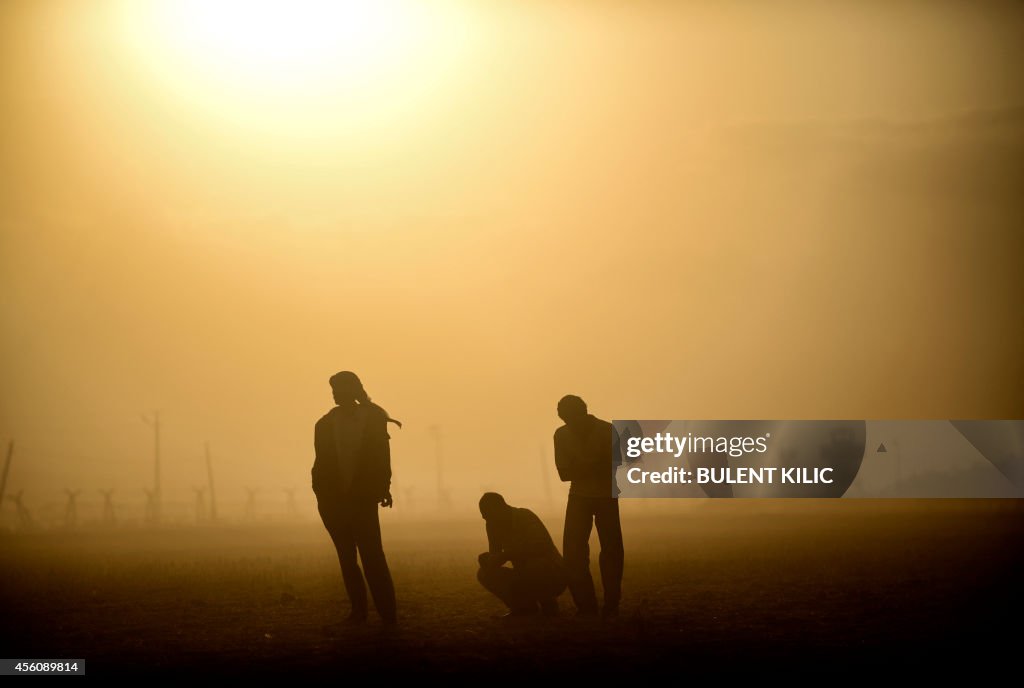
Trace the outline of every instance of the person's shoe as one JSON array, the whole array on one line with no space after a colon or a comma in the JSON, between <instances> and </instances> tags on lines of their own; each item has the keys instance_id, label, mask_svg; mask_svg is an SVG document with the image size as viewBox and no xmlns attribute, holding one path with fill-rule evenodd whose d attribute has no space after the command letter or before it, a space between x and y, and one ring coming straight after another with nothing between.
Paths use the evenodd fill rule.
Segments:
<instances>
[{"instance_id":1,"label":"person's shoe","mask_svg":"<svg viewBox=\"0 0 1024 688\"><path fill-rule=\"evenodd\" d=\"M557 599L550 599L542 600L540 603L541 614L544 616L549 617L557 616L559 609Z\"/></svg>"},{"instance_id":2,"label":"person's shoe","mask_svg":"<svg viewBox=\"0 0 1024 688\"><path fill-rule=\"evenodd\" d=\"M382 622L384 626L389 628L393 628L397 626L397 616L393 614L389 614L387 615L381 615Z\"/></svg>"},{"instance_id":3,"label":"person's shoe","mask_svg":"<svg viewBox=\"0 0 1024 688\"><path fill-rule=\"evenodd\" d=\"M536 606L532 607L533 608L528 607L512 609L499 617L504 620L511 620L534 617L538 615L538 610Z\"/></svg>"},{"instance_id":4,"label":"person's shoe","mask_svg":"<svg viewBox=\"0 0 1024 688\"><path fill-rule=\"evenodd\" d=\"M583 608L577 608L574 616L587 618L588 617L594 617L598 615L598 611L596 607L594 608L585 607Z\"/></svg>"},{"instance_id":5,"label":"person's shoe","mask_svg":"<svg viewBox=\"0 0 1024 688\"><path fill-rule=\"evenodd\" d=\"M609 619L617 617L619 613L618 605L605 605L601 611L601 619Z\"/></svg>"}]
</instances>

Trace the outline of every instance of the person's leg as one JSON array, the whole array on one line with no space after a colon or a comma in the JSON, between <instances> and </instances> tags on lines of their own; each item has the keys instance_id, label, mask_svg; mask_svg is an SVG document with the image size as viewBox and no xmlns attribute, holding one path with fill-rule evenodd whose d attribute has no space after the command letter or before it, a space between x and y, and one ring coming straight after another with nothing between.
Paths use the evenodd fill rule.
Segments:
<instances>
[{"instance_id":1,"label":"person's leg","mask_svg":"<svg viewBox=\"0 0 1024 688\"><path fill-rule=\"evenodd\" d=\"M576 606L580 613L593 613L597 611L596 595L589 567L589 540L593 525L591 506L588 499L571 493L568 498L565 518L563 538L563 556L569 576L569 587Z\"/></svg>"},{"instance_id":2,"label":"person's leg","mask_svg":"<svg viewBox=\"0 0 1024 688\"><path fill-rule=\"evenodd\" d=\"M520 574L511 568L503 566L489 566L478 568L477 578L483 587L496 596L515 614L528 614L537 612L537 602L529 593L521 580Z\"/></svg>"},{"instance_id":3,"label":"person's leg","mask_svg":"<svg viewBox=\"0 0 1024 688\"><path fill-rule=\"evenodd\" d=\"M368 584L378 613L385 622L394 623L396 619L396 601L393 583L383 550L377 504L371 501L369 504L359 504L356 522L356 541Z\"/></svg>"},{"instance_id":4,"label":"person's leg","mask_svg":"<svg viewBox=\"0 0 1024 688\"><path fill-rule=\"evenodd\" d=\"M540 600L540 605L541 613L545 616L557 616L559 608L557 597L548 597Z\"/></svg>"},{"instance_id":5,"label":"person's leg","mask_svg":"<svg viewBox=\"0 0 1024 688\"><path fill-rule=\"evenodd\" d=\"M613 615L617 612L621 596L621 583L623 572L624 552L619 512L618 500L613 498L598 500L595 516L595 522L600 544L599 566L601 571L604 596L603 600L604 614Z\"/></svg>"},{"instance_id":6,"label":"person's leg","mask_svg":"<svg viewBox=\"0 0 1024 688\"><path fill-rule=\"evenodd\" d=\"M517 569L523 574L521 578L525 593L532 600L539 604L542 613L547 616L555 616L558 612L558 604L557 599L566 589L566 579L564 567L559 561L551 560L531 560Z\"/></svg>"},{"instance_id":7,"label":"person's leg","mask_svg":"<svg viewBox=\"0 0 1024 688\"><path fill-rule=\"evenodd\" d=\"M355 620L365 619L367 615L368 601L362 572L358 564L356 542L351 515L343 507L332 500L326 499L322 500L318 499L318 510L336 549L346 590L351 606L351 618Z\"/></svg>"}]
</instances>

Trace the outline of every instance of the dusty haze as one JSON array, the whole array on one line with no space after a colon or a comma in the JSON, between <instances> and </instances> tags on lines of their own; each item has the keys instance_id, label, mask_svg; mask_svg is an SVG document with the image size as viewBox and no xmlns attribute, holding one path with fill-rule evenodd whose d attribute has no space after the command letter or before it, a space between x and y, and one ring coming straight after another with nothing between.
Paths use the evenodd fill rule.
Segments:
<instances>
[{"instance_id":1,"label":"dusty haze","mask_svg":"<svg viewBox=\"0 0 1024 688\"><path fill-rule=\"evenodd\" d=\"M354 82L328 93L218 84L158 45L123 4L20 1L0 5L0 437L17 441L8 487L33 504L62 500L63 487L116 487L129 501L151 482L151 431L140 416L161 411L165 500L189 503L191 486L204 483L202 442L211 442L221 500L240 501L244 484L280 501L282 486L308 487L314 421L331 406L327 377L340 369L357 371L373 399L406 424L392 434L398 508L409 487L423 504L434 499L434 425L441 428L447 482L461 507L486 486L525 504L542 499L542 448L549 453L558 397L578 393L603 418L926 418L1019 416L1024 400L1021 191L1024 187L1023 7L1015 3L770 3L499 3L447 4L439 17L445 40L431 39L371 86Z\"/></svg>"}]
</instances>

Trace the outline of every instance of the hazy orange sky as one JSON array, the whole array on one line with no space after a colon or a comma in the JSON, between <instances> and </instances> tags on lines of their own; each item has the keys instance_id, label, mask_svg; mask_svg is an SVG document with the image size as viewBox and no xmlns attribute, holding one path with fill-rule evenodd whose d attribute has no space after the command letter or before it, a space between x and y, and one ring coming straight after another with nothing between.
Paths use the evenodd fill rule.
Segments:
<instances>
[{"instance_id":1,"label":"hazy orange sky","mask_svg":"<svg viewBox=\"0 0 1024 688\"><path fill-rule=\"evenodd\" d=\"M114 487L138 496L151 479L151 432L140 416L158 409L164 422L165 493L187 501L189 486L203 483L202 441L212 445L223 499L241 499L241 486L308 486L314 421L330 407L328 375L349 368L405 428L392 433L396 485L432 500L434 463L429 426L442 427L450 483L464 502L486 485L525 503L540 493L540 447L549 448L558 397L578 393L604 418L876 418L1019 417L1024 401L1021 194L1024 184L1024 95L1020 87L1024 10L1019 3L443 3L422 10L391 2L392 15L346 19L373 22L374 39L331 52L314 65L241 64L223 43L202 45L126 2L18 2L0 3L0 437L19 443L7 489L26 489L26 500L59 500L62 487ZM212 34L215 42L252 28L242 11Z\"/></svg>"}]
</instances>

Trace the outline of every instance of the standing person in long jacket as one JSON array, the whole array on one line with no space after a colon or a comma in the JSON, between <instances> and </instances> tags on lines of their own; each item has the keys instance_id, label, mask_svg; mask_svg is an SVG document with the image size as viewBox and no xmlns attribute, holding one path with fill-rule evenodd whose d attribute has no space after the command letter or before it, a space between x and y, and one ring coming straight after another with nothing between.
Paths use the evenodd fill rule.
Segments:
<instances>
[{"instance_id":1,"label":"standing person in long jacket","mask_svg":"<svg viewBox=\"0 0 1024 688\"><path fill-rule=\"evenodd\" d=\"M393 584L382 546L378 506L390 508L393 502L390 490L391 476L389 436L386 423L402 424L390 418L385 410L371 401L358 377L352 372L342 371L329 379L336 405L316 423L314 435L315 459L312 469L312 488L316 496L319 514L336 547L345 587L351 606L349 622L364 622L368 616L367 583L372 595L375 608L386 625L396 624L396 604Z\"/></svg>"}]
</instances>

